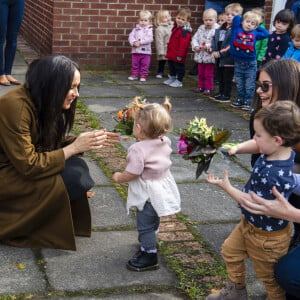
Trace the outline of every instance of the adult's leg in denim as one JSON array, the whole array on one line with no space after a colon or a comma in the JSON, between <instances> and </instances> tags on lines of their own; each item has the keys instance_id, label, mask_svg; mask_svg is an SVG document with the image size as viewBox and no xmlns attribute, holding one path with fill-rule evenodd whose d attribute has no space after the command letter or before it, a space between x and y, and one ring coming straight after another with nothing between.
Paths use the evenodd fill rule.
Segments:
<instances>
[{"instance_id":1,"label":"adult's leg in denim","mask_svg":"<svg viewBox=\"0 0 300 300\"><path fill-rule=\"evenodd\" d=\"M230 5L230 1L212 1L206 0L205 5L205 9L212 8L216 10L218 14L222 12L224 12L225 8L229 3Z\"/></svg>"},{"instance_id":2,"label":"adult's leg in denim","mask_svg":"<svg viewBox=\"0 0 300 300\"><path fill-rule=\"evenodd\" d=\"M176 63L174 61L168 60L168 64L170 73L170 76L174 76L175 78L176 74L176 69L175 65Z\"/></svg>"},{"instance_id":3,"label":"adult's leg in denim","mask_svg":"<svg viewBox=\"0 0 300 300\"><path fill-rule=\"evenodd\" d=\"M298 297L300 298L300 245L289 252L279 260L275 267L275 277L280 286L291 296Z\"/></svg>"},{"instance_id":4,"label":"adult's leg in denim","mask_svg":"<svg viewBox=\"0 0 300 300\"><path fill-rule=\"evenodd\" d=\"M138 211L137 214L137 227L139 235L139 239L141 243L141 246L147 251L156 249L156 236L155 232L157 228L157 222L159 222L159 218L156 212L152 206L150 202L146 202L146 203L142 211Z\"/></svg>"},{"instance_id":5,"label":"adult's leg in denim","mask_svg":"<svg viewBox=\"0 0 300 300\"><path fill-rule=\"evenodd\" d=\"M224 95L229 97L231 96L232 86L233 82L232 82L234 74L234 68L232 67L224 67Z\"/></svg>"},{"instance_id":6,"label":"adult's leg in denim","mask_svg":"<svg viewBox=\"0 0 300 300\"><path fill-rule=\"evenodd\" d=\"M4 58L5 56L5 70L4 70L6 75L11 75L12 69L13 64L16 52L17 44L17 39L21 25L23 17L24 11L24 0L16 0L14 1L6 1L10 3L8 7L7 30L5 49Z\"/></svg>"},{"instance_id":7,"label":"adult's leg in denim","mask_svg":"<svg viewBox=\"0 0 300 300\"><path fill-rule=\"evenodd\" d=\"M139 75L140 65L140 55L135 53L133 53L132 56L132 62L131 75L134 75L132 76L137 77Z\"/></svg>"},{"instance_id":8,"label":"adult's leg in denim","mask_svg":"<svg viewBox=\"0 0 300 300\"><path fill-rule=\"evenodd\" d=\"M236 83L237 91L237 96L240 101L244 101L245 100L244 83L244 68L242 63L236 62L235 63L235 68L234 75Z\"/></svg>"},{"instance_id":9,"label":"adult's leg in denim","mask_svg":"<svg viewBox=\"0 0 300 300\"><path fill-rule=\"evenodd\" d=\"M229 236L224 242L222 246L222 250L221 253L225 262L228 275L229 279L233 282L242 286L246 285L245 284L245 277L246 271L245 264L244 260L248 257L244 240L243 233L243 225L242 220L234 229Z\"/></svg>"},{"instance_id":10,"label":"adult's leg in denim","mask_svg":"<svg viewBox=\"0 0 300 300\"><path fill-rule=\"evenodd\" d=\"M140 75L144 77L147 77L149 73L149 69L151 60L151 55L145 54L141 54L140 61Z\"/></svg>"},{"instance_id":11,"label":"adult's leg in denim","mask_svg":"<svg viewBox=\"0 0 300 300\"><path fill-rule=\"evenodd\" d=\"M205 64L202 63L198 63L198 86L199 88L203 88L205 87L204 84L205 67Z\"/></svg>"},{"instance_id":12,"label":"adult's leg in denim","mask_svg":"<svg viewBox=\"0 0 300 300\"><path fill-rule=\"evenodd\" d=\"M8 13L8 4L6 0L0 0L0 75L5 75L5 71L4 64L5 66L4 57L4 46L6 38L7 27Z\"/></svg>"},{"instance_id":13,"label":"adult's leg in denim","mask_svg":"<svg viewBox=\"0 0 300 300\"><path fill-rule=\"evenodd\" d=\"M245 102L246 100L248 104L251 104L254 96L255 90L255 85L257 66L257 62L255 61L251 62L250 62L245 65L245 74L244 72L245 80Z\"/></svg>"},{"instance_id":14,"label":"adult's leg in denim","mask_svg":"<svg viewBox=\"0 0 300 300\"><path fill-rule=\"evenodd\" d=\"M280 235L270 236L264 236L256 233L249 230L245 235L246 245L248 253L258 278L262 281L265 287L268 294L268 299L277 300L285 300L285 292L276 281L274 272L275 266L280 257L286 254L290 240L290 230Z\"/></svg>"},{"instance_id":15,"label":"adult's leg in denim","mask_svg":"<svg viewBox=\"0 0 300 300\"><path fill-rule=\"evenodd\" d=\"M163 74L164 73L165 63L166 65L166 60L159 60L158 63L158 69L157 73L162 73Z\"/></svg>"},{"instance_id":16,"label":"adult's leg in denim","mask_svg":"<svg viewBox=\"0 0 300 300\"><path fill-rule=\"evenodd\" d=\"M207 63L209 64L205 64L204 73L204 88L206 89L213 90L214 86L214 71L215 65L211 63Z\"/></svg>"},{"instance_id":17,"label":"adult's leg in denim","mask_svg":"<svg viewBox=\"0 0 300 300\"><path fill-rule=\"evenodd\" d=\"M180 81L182 81L185 74L185 65L186 64L182 63L175 62L175 64L177 79Z\"/></svg>"}]
</instances>

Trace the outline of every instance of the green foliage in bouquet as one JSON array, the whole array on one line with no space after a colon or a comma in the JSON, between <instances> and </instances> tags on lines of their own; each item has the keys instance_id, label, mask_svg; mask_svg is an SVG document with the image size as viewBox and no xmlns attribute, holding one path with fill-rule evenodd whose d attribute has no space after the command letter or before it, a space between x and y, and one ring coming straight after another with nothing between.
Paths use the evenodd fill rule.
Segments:
<instances>
[{"instance_id":1,"label":"green foliage in bouquet","mask_svg":"<svg viewBox=\"0 0 300 300\"><path fill-rule=\"evenodd\" d=\"M207 172L213 157L218 149L230 137L231 133L227 130L219 129L213 126L207 126L206 119L194 117L194 119L189 122L188 127L180 130L180 137L177 145L178 153L182 155L183 159L190 160L194 163L197 163L196 179L201 175L203 171Z\"/></svg>"}]
</instances>

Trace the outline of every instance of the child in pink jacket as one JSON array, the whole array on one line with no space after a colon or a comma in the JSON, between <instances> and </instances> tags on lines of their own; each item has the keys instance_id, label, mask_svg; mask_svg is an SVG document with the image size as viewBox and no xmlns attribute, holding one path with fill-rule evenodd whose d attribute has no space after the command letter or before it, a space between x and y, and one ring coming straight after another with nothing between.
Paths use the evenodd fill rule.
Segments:
<instances>
[{"instance_id":1,"label":"child in pink jacket","mask_svg":"<svg viewBox=\"0 0 300 300\"><path fill-rule=\"evenodd\" d=\"M153 37L152 14L147 10L143 10L139 12L139 16L138 23L129 35L129 42L132 47L132 64L131 75L127 78L130 80L137 80L140 75L140 82L145 82L149 72L150 63L151 59L151 44L153 41Z\"/></svg>"}]
</instances>

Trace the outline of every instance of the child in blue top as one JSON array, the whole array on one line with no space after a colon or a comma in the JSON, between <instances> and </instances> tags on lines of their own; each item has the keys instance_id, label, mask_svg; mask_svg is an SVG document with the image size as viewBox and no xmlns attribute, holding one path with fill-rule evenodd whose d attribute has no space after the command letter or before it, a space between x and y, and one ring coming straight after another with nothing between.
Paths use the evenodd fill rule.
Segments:
<instances>
[{"instance_id":1,"label":"child in blue top","mask_svg":"<svg viewBox=\"0 0 300 300\"><path fill-rule=\"evenodd\" d=\"M300 61L300 24L298 24L294 26L291 33L291 40L293 40L289 43L289 47L282 58L284 59L288 59L291 58L297 60L299 63Z\"/></svg>"},{"instance_id":2,"label":"child in blue top","mask_svg":"<svg viewBox=\"0 0 300 300\"><path fill-rule=\"evenodd\" d=\"M263 64L272 59L280 59L285 53L288 48L290 40L290 33L294 25L295 21L295 17L293 13L290 9L283 9L277 13L274 19L273 24L275 29L269 37L267 47L266 53L263 59Z\"/></svg>"},{"instance_id":3,"label":"child in blue top","mask_svg":"<svg viewBox=\"0 0 300 300\"><path fill-rule=\"evenodd\" d=\"M269 32L264 28L259 25L261 21L261 17L257 14L251 11L247 11L242 17L238 15L234 17L232 25L232 35L230 45L230 52L235 64L235 71L234 76L236 81L238 98L230 106L237 108L241 108L244 110L250 110L251 105L255 90L255 81L257 68L256 53L255 45L257 40L263 39L269 36Z\"/></svg>"},{"instance_id":4,"label":"child in blue top","mask_svg":"<svg viewBox=\"0 0 300 300\"><path fill-rule=\"evenodd\" d=\"M211 97L210 97L213 101L225 103L226 102L230 102L231 91L233 82L232 81L234 74L234 62L230 55L230 51L231 31L232 23L234 16L242 14L243 10L242 6L238 3L231 3L225 7L226 21L219 29L216 29L214 37L212 43L212 55L216 60L216 72L218 77L219 85L219 92Z\"/></svg>"},{"instance_id":5,"label":"child in blue top","mask_svg":"<svg viewBox=\"0 0 300 300\"><path fill-rule=\"evenodd\" d=\"M242 198L246 198L245 193L253 192L266 199L273 200L272 187L276 186L280 193L287 199L296 187L299 194L298 180L293 173L293 169L295 153L292 149L300 140L300 111L297 105L291 101L278 101L262 108L255 114L254 121L255 134L254 139L262 155L255 163L249 180L242 191L232 186L225 170L223 180L211 174L208 175L207 181L220 187L240 204ZM236 299L241 300L248 299L247 294L245 276L246 271L244 261L248 256L251 260L258 278L264 283L269 299L285 300L285 292L276 282L274 274L274 268L279 258L287 253L291 235L291 226L287 221L263 215L254 215L241 206L242 217L240 222L225 241L222 246L222 255L225 261L229 280L227 287L218 294L210 294L206 300Z\"/></svg>"}]
</instances>

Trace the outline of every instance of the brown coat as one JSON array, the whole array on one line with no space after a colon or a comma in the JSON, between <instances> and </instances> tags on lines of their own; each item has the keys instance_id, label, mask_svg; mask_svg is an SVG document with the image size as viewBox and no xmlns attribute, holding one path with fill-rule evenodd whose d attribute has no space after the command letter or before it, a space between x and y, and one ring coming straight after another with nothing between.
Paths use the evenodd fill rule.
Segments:
<instances>
[{"instance_id":1,"label":"brown coat","mask_svg":"<svg viewBox=\"0 0 300 300\"><path fill-rule=\"evenodd\" d=\"M90 236L91 224L89 205L86 197L72 203L71 207L66 189L60 174L64 168L65 164L64 154L62 149L42 153L36 152L35 146L37 142L38 132L37 115L33 104L24 86L19 86L0 98L0 219L0 241L13 246L39 248L57 248L71 250L76 250L74 235Z\"/></svg>"}]
</instances>

